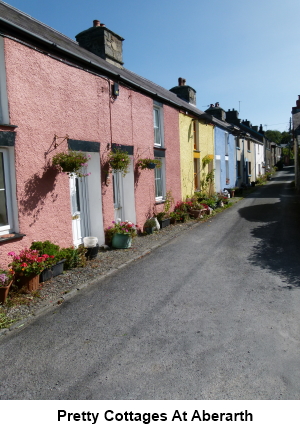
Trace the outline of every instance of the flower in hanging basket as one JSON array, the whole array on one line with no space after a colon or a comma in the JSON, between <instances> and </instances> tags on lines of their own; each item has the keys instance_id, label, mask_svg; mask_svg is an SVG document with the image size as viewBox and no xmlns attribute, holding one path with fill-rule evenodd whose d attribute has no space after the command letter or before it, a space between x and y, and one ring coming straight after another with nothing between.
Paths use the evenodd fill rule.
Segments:
<instances>
[{"instance_id":1,"label":"flower in hanging basket","mask_svg":"<svg viewBox=\"0 0 300 430\"><path fill-rule=\"evenodd\" d=\"M161 161L158 159L154 159L147 158L143 159L139 159L137 163L137 166L143 170L148 169L161 168Z\"/></svg>"},{"instance_id":2,"label":"flower in hanging basket","mask_svg":"<svg viewBox=\"0 0 300 430\"><path fill-rule=\"evenodd\" d=\"M83 177L91 175L89 173L83 173L82 168L87 166L91 155L87 155L80 151L73 151L71 150L67 152L62 152L55 155L52 160L53 165L60 167L62 171L66 173L70 176L75 175L79 177Z\"/></svg>"},{"instance_id":3,"label":"flower in hanging basket","mask_svg":"<svg viewBox=\"0 0 300 430\"><path fill-rule=\"evenodd\" d=\"M127 152L122 150L118 148L114 148L108 155L108 161L111 168L115 171L121 172L124 177L128 172L129 172L130 158Z\"/></svg>"}]
</instances>

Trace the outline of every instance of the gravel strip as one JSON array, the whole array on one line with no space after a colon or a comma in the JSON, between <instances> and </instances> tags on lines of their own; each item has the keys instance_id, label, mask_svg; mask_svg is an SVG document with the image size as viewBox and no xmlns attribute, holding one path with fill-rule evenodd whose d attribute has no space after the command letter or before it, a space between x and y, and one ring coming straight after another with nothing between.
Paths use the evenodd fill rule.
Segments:
<instances>
[{"instance_id":1,"label":"gravel strip","mask_svg":"<svg viewBox=\"0 0 300 430\"><path fill-rule=\"evenodd\" d=\"M0 306L0 313L3 309L7 314L8 318L15 321L9 328L0 330L0 335L8 333L10 330L18 328L22 326L31 319L51 308L60 304L66 299L75 295L77 291L88 286L90 284L124 265L128 264L183 233L185 231L194 227L204 220L190 220L189 222L172 225L150 235L135 237L132 242L132 247L128 249L117 249L100 251L95 259L88 261L86 267L69 270L58 276L50 280L40 284L40 288L38 297L32 296L29 304L12 307L5 305Z\"/></svg>"}]
</instances>

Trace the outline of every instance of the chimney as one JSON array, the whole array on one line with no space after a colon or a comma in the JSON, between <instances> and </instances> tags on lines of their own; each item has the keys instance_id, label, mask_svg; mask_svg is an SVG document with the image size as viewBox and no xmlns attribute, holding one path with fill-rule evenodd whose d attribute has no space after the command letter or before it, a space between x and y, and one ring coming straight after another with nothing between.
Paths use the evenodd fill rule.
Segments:
<instances>
[{"instance_id":1,"label":"chimney","mask_svg":"<svg viewBox=\"0 0 300 430\"><path fill-rule=\"evenodd\" d=\"M218 102L214 104L210 104L210 106L205 112L223 121L226 121L226 115L225 110L221 108L219 102Z\"/></svg>"},{"instance_id":2,"label":"chimney","mask_svg":"<svg viewBox=\"0 0 300 430\"><path fill-rule=\"evenodd\" d=\"M186 79L182 78L178 78L178 86L171 88L170 91L174 93L181 99L192 105L196 106L196 91L191 87L186 85Z\"/></svg>"},{"instance_id":3,"label":"chimney","mask_svg":"<svg viewBox=\"0 0 300 430\"><path fill-rule=\"evenodd\" d=\"M226 113L226 120L227 122L232 124L239 125L241 120L239 119L239 115L238 111L233 108L232 110L229 109Z\"/></svg>"},{"instance_id":4,"label":"chimney","mask_svg":"<svg viewBox=\"0 0 300 430\"><path fill-rule=\"evenodd\" d=\"M300 109L300 95L298 95L298 100L296 101L296 105L297 109Z\"/></svg>"},{"instance_id":5,"label":"chimney","mask_svg":"<svg viewBox=\"0 0 300 430\"><path fill-rule=\"evenodd\" d=\"M120 68L123 68L122 47L123 38L110 30L106 28L105 24L101 24L99 20L93 20L93 26L86 30L80 33L75 36L76 40L80 46L95 54L104 59L108 62Z\"/></svg>"}]
</instances>

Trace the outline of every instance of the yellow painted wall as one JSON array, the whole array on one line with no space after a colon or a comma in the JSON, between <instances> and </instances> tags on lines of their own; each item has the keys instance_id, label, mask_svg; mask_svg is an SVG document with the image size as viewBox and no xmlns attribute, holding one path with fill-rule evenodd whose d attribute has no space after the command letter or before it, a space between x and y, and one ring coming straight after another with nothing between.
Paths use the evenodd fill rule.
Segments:
<instances>
[{"instance_id":1,"label":"yellow painted wall","mask_svg":"<svg viewBox=\"0 0 300 430\"><path fill-rule=\"evenodd\" d=\"M193 122L191 117L187 115L180 113L179 116L180 140L180 155L181 177L181 185L182 199L185 199L187 195L191 196L194 192L194 163L193 159L194 147L194 143Z\"/></svg>"},{"instance_id":2,"label":"yellow painted wall","mask_svg":"<svg viewBox=\"0 0 300 430\"><path fill-rule=\"evenodd\" d=\"M208 166L205 167L205 168L203 172L202 165L202 159L208 155L212 156L211 158L214 160L215 151L214 150L214 126L209 124L204 123L206 122L200 122L199 120L199 145L201 153L200 154L200 180L202 179L202 175L203 173L207 174L208 172ZM213 184L210 191L214 191L214 186ZM213 160L213 170L215 167L214 162Z\"/></svg>"},{"instance_id":3,"label":"yellow painted wall","mask_svg":"<svg viewBox=\"0 0 300 430\"><path fill-rule=\"evenodd\" d=\"M194 193L194 158L198 158L200 157L198 178L200 183L202 171L201 170L201 159L207 155L214 155L214 127L211 125L207 125L203 122L197 121L199 146L200 154L194 151L194 137L193 118L187 115L180 113L179 116L180 140L180 154L181 176L181 181L182 199L184 199L188 196L192 196Z\"/></svg>"}]
</instances>

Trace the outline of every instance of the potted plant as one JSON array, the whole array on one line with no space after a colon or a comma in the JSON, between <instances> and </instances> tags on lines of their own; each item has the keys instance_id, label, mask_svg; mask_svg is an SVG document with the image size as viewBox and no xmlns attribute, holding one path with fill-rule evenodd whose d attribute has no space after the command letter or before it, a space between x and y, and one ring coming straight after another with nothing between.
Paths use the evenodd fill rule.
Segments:
<instances>
[{"instance_id":1,"label":"potted plant","mask_svg":"<svg viewBox=\"0 0 300 430\"><path fill-rule=\"evenodd\" d=\"M155 167L160 168L161 166L161 161L157 159L145 158L143 159L139 159L137 163L137 166L143 170L148 169L154 169Z\"/></svg>"},{"instance_id":2,"label":"potted plant","mask_svg":"<svg viewBox=\"0 0 300 430\"><path fill-rule=\"evenodd\" d=\"M189 212L188 208L189 208L191 204L188 202L178 201L174 208L174 213L176 213L176 221L185 222L190 218Z\"/></svg>"},{"instance_id":3,"label":"potted plant","mask_svg":"<svg viewBox=\"0 0 300 430\"><path fill-rule=\"evenodd\" d=\"M52 160L52 164L60 168L62 172L66 173L70 176L77 175L75 176L82 177L89 176L91 173L83 173L82 168L87 166L91 155L87 154L87 155L80 151L74 151L70 150L67 152L62 152L55 155Z\"/></svg>"},{"instance_id":4,"label":"potted plant","mask_svg":"<svg viewBox=\"0 0 300 430\"><path fill-rule=\"evenodd\" d=\"M43 242L37 241L32 242L30 249L38 251L40 256L47 254L53 256L50 266L45 268L40 274L39 282L44 282L50 279L63 273L65 259L61 258L60 251L60 247L51 242L47 240Z\"/></svg>"},{"instance_id":5,"label":"potted plant","mask_svg":"<svg viewBox=\"0 0 300 430\"><path fill-rule=\"evenodd\" d=\"M30 292L38 289L39 283L39 276L42 271L46 268L51 266L53 262L54 256L46 254L40 255L39 252L40 251L28 249L24 249L18 255L14 252L9 252L8 255L13 257L13 261L8 265L11 269L15 279L17 285L24 287L28 291Z\"/></svg>"},{"instance_id":6,"label":"potted plant","mask_svg":"<svg viewBox=\"0 0 300 430\"><path fill-rule=\"evenodd\" d=\"M4 304L6 300L10 287L13 281L12 277L12 273L9 271L0 270L0 304Z\"/></svg>"},{"instance_id":7,"label":"potted plant","mask_svg":"<svg viewBox=\"0 0 300 430\"><path fill-rule=\"evenodd\" d=\"M108 155L108 162L110 166L114 171L121 172L124 177L129 172L130 158L127 152L122 150L119 148L115 147Z\"/></svg>"},{"instance_id":8,"label":"potted plant","mask_svg":"<svg viewBox=\"0 0 300 430\"><path fill-rule=\"evenodd\" d=\"M113 225L107 228L105 232L106 239L109 243L107 244L110 245L114 248L122 249L131 248L132 238L137 235L137 230L138 226L133 223L129 221L124 221L118 220L117 222L113 221L112 223Z\"/></svg>"},{"instance_id":9,"label":"potted plant","mask_svg":"<svg viewBox=\"0 0 300 430\"><path fill-rule=\"evenodd\" d=\"M143 227L144 231L148 234L152 234L153 232L157 230L156 223L155 219L154 218L150 218L148 219L147 219Z\"/></svg>"},{"instance_id":10,"label":"potted plant","mask_svg":"<svg viewBox=\"0 0 300 430\"><path fill-rule=\"evenodd\" d=\"M167 191L164 202L164 210L161 212L160 212L155 215L160 225L160 228L163 228L169 226L171 222L170 211L171 206L174 202L174 197L173 199L171 191Z\"/></svg>"}]
</instances>

